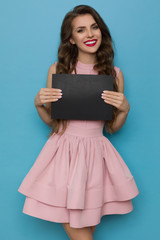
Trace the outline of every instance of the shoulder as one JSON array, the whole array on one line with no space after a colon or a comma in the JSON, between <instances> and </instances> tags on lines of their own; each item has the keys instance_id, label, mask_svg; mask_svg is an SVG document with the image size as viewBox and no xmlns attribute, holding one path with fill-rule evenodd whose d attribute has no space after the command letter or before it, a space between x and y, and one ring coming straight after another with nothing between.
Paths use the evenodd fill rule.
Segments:
<instances>
[{"instance_id":1,"label":"shoulder","mask_svg":"<svg viewBox=\"0 0 160 240\"><path fill-rule=\"evenodd\" d=\"M47 88L51 88L52 84L52 74L56 74L56 62L51 65L50 66L48 71L47 82Z\"/></svg>"},{"instance_id":2,"label":"shoulder","mask_svg":"<svg viewBox=\"0 0 160 240\"><path fill-rule=\"evenodd\" d=\"M118 91L123 93L124 91L124 80L123 73L119 67L115 66L114 67L114 68L116 72L117 82L118 88L119 90Z\"/></svg>"},{"instance_id":3,"label":"shoulder","mask_svg":"<svg viewBox=\"0 0 160 240\"><path fill-rule=\"evenodd\" d=\"M57 62L54 62L49 68L48 73L51 74L55 74L56 72L56 70Z\"/></svg>"},{"instance_id":4,"label":"shoulder","mask_svg":"<svg viewBox=\"0 0 160 240\"><path fill-rule=\"evenodd\" d=\"M114 67L114 68L116 72L116 76L118 76L120 72L121 71L119 67L115 66Z\"/></svg>"}]
</instances>

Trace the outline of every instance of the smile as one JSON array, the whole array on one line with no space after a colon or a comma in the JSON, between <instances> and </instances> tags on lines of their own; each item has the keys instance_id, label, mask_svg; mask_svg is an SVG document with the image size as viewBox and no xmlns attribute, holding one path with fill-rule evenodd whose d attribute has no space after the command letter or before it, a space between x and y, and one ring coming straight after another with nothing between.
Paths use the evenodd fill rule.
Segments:
<instances>
[{"instance_id":1,"label":"smile","mask_svg":"<svg viewBox=\"0 0 160 240\"><path fill-rule=\"evenodd\" d=\"M95 45L97 41L98 40L92 40L94 41L89 41L85 43L83 43L87 46L91 47Z\"/></svg>"}]
</instances>

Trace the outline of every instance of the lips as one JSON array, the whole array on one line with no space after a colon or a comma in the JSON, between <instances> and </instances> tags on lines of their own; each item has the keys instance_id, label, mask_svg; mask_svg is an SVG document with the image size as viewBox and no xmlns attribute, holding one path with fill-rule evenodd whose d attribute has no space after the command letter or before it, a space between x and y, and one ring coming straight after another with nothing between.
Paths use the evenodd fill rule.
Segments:
<instances>
[{"instance_id":1,"label":"lips","mask_svg":"<svg viewBox=\"0 0 160 240\"><path fill-rule=\"evenodd\" d=\"M88 43L93 41L97 41L97 39L91 39L93 40L88 40L83 43Z\"/></svg>"},{"instance_id":2,"label":"lips","mask_svg":"<svg viewBox=\"0 0 160 240\"><path fill-rule=\"evenodd\" d=\"M89 40L84 42L85 45L91 47L95 45L97 41L97 39L92 39L94 40Z\"/></svg>"}]
</instances>

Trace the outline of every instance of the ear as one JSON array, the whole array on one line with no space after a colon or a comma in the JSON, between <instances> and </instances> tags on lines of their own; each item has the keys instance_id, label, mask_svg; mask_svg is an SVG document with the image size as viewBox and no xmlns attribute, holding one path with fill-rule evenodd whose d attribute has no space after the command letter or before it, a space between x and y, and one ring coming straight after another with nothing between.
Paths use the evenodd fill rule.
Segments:
<instances>
[{"instance_id":1,"label":"ear","mask_svg":"<svg viewBox=\"0 0 160 240\"><path fill-rule=\"evenodd\" d=\"M71 38L70 37L70 42L71 44L75 44L74 40Z\"/></svg>"}]
</instances>

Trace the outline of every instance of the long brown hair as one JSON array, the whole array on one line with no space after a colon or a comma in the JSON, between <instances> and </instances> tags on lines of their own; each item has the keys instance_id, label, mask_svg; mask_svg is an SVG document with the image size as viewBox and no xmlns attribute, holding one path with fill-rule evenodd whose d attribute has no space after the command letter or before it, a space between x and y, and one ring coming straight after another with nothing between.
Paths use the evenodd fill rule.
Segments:
<instances>
[{"instance_id":1,"label":"long brown hair","mask_svg":"<svg viewBox=\"0 0 160 240\"><path fill-rule=\"evenodd\" d=\"M118 87L116 81L116 73L114 67L114 53L112 45L113 41L109 30L107 26L96 10L91 7L87 5L78 5L71 11L66 14L62 23L60 37L61 35L61 41L58 50L58 58L56 70L56 73L60 74L63 73L67 73L71 74L74 70L76 75L76 67L78 54L78 50L76 44L71 44L69 40L72 35L72 21L76 16L87 14L91 14L94 19L98 25L101 31L102 35L102 41L100 46L96 53L96 58L97 62L94 66L94 70L96 70L100 76L100 74L112 75L114 78L113 90L118 92ZM51 136L54 133L59 134L63 134L67 126L67 120L61 119L53 119L52 129L51 133L47 137ZM117 108L113 107L113 115L112 120L105 121L105 131L111 133L111 129L113 122L116 117L117 113ZM62 122L62 131L59 132L60 124ZM48 110L49 113L51 113L51 106Z\"/></svg>"}]
</instances>

